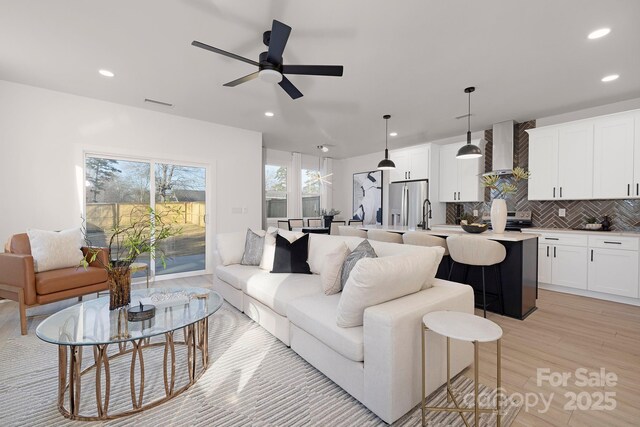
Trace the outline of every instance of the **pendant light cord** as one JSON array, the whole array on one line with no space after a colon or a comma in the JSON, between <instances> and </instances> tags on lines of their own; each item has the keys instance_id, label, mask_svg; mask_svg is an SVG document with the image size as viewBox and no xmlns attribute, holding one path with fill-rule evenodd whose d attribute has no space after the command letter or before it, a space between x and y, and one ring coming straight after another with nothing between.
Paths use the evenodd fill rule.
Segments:
<instances>
[{"instance_id":1,"label":"pendant light cord","mask_svg":"<svg viewBox=\"0 0 640 427\"><path fill-rule=\"evenodd\" d=\"M469 92L468 95L468 132L470 132L470 115L471 117L470 108L470 102L471 92Z\"/></svg>"},{"instance_id":2,"label":"pendant light cord","mask_svg":"<svg viewBox=\"0 0 640 427\"><path fill-rule=\"evenodd\" d=\"M385 119L385 149L388 149L388 119Z\"/></svg>"}]
</instances>

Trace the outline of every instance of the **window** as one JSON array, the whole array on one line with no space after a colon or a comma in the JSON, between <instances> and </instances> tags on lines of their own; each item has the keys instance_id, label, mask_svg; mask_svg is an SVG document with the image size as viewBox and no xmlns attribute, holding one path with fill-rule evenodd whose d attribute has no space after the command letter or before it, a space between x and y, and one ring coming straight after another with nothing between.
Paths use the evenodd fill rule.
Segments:
<instances>
[{"instance_id":1,"label":"window","mask_svg":"<svg viewBox=\"0 0 640 427\"><path fill-rule=\"evenodd\" d=\"M266 208L267 218L287 218L287 168L282 166L272 165L265 165L265 188Z\"/></svg>"},{"instance_id":2,"label":"window","mask_svg":"<svg viewBox=\"0 0 640 427\"><path fill-rule=\"evenodd\" d=\"M206 244L205 210L206 206L206 168L144 161L137 161L91 156L86 156L85 163L85 212L87 236L93 246L108 246L112 228L130 218L133 213L140 212L150 207L159 212L166 208L180 213L174 218L181 229L182 233L161 243L167 259L164 267L159 257L151 264L149 253L139 257L138 261L148 264L152 272L158 275L205 270ZM144 276L146 272L139 272L133 277ZM153 190L154 198L150 197Z\"/></svg>"},{"instance_id":3,"label":"window","mask_svg":"<svg viewBox=\"0 0 640 427\"><path fill-rule=\"evenodd\" d=\"M301 177L302 175L302 215L304 218L313 217L320 217L320 193L321 191L320 186L321 182L320 177L320 171L311 169L302 169Z\"/></svg>"}]
</instances>

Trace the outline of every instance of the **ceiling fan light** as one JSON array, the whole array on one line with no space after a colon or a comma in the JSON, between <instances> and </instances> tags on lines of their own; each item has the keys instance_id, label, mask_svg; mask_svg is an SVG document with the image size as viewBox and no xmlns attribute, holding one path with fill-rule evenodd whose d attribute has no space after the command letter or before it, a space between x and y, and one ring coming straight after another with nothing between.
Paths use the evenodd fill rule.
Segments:
<instances>
[{"instance_id":1,"label":"ceiling fan light","mask_svg":"<svg viewBox=\"0 0 640 427\"><path fill-rule=\"evenodd\" d=\"M261 80L266 82L276 84L274 83L279 83L283 80L283 75L279 72L275 70L269 69L264 69L259 71L259 77Z\"/></svg>"}]
</instances>

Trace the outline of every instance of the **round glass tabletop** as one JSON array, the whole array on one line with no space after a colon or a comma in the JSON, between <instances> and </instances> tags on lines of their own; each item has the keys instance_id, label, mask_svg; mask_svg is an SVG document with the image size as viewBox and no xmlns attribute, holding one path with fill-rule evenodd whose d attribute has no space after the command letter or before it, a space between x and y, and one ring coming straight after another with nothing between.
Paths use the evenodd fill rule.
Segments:
<instances>
[{"instance_id":1,"label":"round glass tabletop","mask_svg":"<svg viewBox=\"0 0 640 427\"><path fill-rule=\"evenodd\" d=\"M136 306L141 302L145 305L151 304L156 307L155 316L149 320L139 321L127 321L127 309L109 310L109 296L102 297L77 304L52 315L40 323L36 330L36 335L44 341L60 345L91 345L123 342L156 336L179 329L204 319L216 312L222 305L223 299L218 293L204 288L152 288L131 291L131 307Z\"/></svg>"}]
</instances>

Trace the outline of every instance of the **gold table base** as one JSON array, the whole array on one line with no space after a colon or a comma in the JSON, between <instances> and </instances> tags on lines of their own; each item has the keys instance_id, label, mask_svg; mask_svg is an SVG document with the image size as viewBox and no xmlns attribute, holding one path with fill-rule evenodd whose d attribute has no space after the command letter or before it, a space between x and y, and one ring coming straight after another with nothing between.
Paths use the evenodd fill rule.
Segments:
<instances>
[{"instance_id":1,"label":"gold table base","mask_svg":"<svg viewBox=\"0 0 640 427\"><path fill-rule=\"evenodd\" d=\"M148 337L130 341L133 348L127 349L128 341L118 343L119 352L111 356L107 355L108 344L99 344L93 345L94 364L82 370L82 346L59 345L59 367L58 408L62 415L72 420L93 421L114 419L128 416L157 406L179 395L195 383L207 369L209 361L208 346L208 317L183 328L185 341L174 341L174 331L165 333L165 342L151 343ZM130 377L131 409L117 413L109 413L110 388L111 388L110 360L131 353ZM150 402L143 402L144 394L145 368L143 356L143 349L164 345L163 372L165 396ZM82 376L93 370L95 371L95 400L97 415L84 415L80 412ZM176 367L175 351L175 344L187 346L188 383L175 390ZM65 395L68 391L69 408L65 408ZM139 380L136 387L136 366L138 366ZM104 372L104 397L103 392L103 370ZM198 351L200 355L200 363L198 363Z\"/></svg>"},{"instance_id":2,"label":"gold table base","mask_svg":"<svg viewBox=\"0 0 640 427\"><path fill-rule=\"evenodd\" d=\"M500 393L501 383L501 339L497 339L497 377L496 408L480 408L479 403L479 341L473 341L474 349L474 407L461 407L451 387L450 376L450 338L446 336L447 354L447 368L446 397L447 403L452 402L455 407L430 407L426 406L426 387L425 344L426 340L425 335L429 330L421 321L422 327L422 392L421 410L422 409L421 421L422 426L426 426L426 411L453 412L458 412L466 427L470 427L469 420L465 417L464 413L472 413L474 418L474 426L478 427L480 414L485 413L496 413L496 426L501 427L501 421Z\"/></svg>"}]
</instances>

